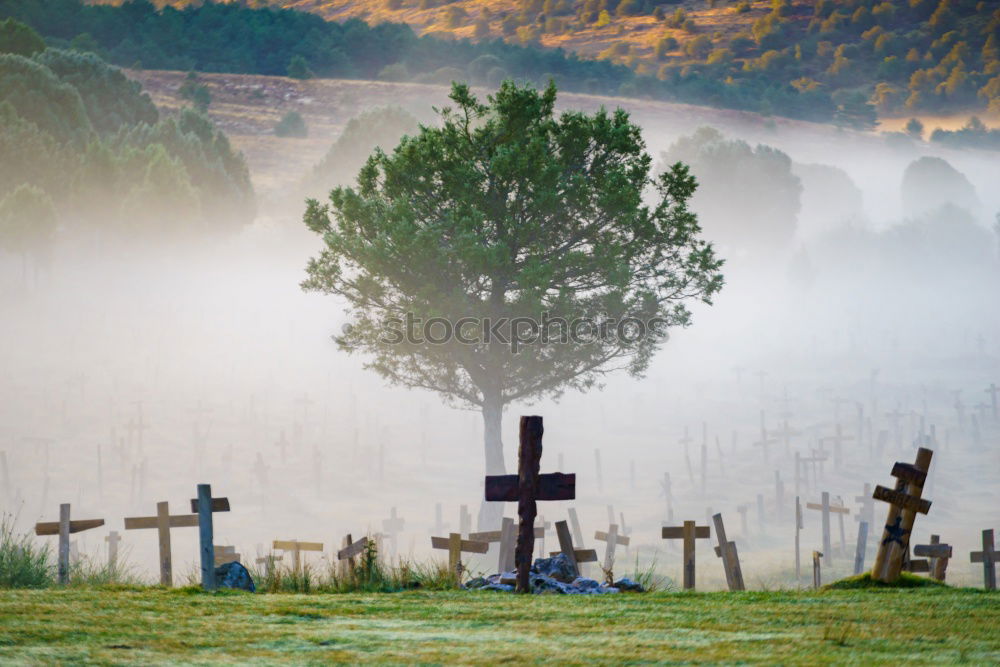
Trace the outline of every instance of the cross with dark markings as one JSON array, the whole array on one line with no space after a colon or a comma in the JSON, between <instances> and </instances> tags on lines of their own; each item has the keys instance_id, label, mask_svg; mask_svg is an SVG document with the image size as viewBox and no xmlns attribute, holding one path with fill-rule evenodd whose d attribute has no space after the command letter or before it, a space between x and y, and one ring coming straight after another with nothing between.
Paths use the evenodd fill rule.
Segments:
<instances>
[{"instance_id":1,"label":"cross with dark markings","mask_svg":"<svg viewBox=\"0 0 1000 667\"><path fill-rule=\"evenodd\" d=\"M684 563L683 570L683 589L688 590L695 590L695 542L696 538L710 539L710 528L706 526L696 526L696 521L684 521L683 526L664 526L661 533L662 539L682 539Z\"/></svg>"},{"instance_id":2,"label":"cross with dark markings","mask_svg":"<svg viewBox=\"0 0 1000 667\"><path fill-rule=\"evenodd\" d=\"M932 502L921 497L933 454L931 450L919 447L915 464L897 462L890 473L897 478L895 489L890 489L877 485L872 495L874 499L889 503L890 507L872 573L873 578L890 584L897 580L909 550L909 539L917 513L927 514Z\"/></svg>"},{"instance_id":3,"label":"cross with dark markings","mask_svg":"<svg viewBox=\"0 0 1000 667\"><path fill-rule=\"evenodd\" d=\"M534 526L537 513L537 501L575 500L575 474L552 473L544 474L539 473L542 452L543 420L541 416L521 416L520 429L518 475L487 476L485 480L485 501L508 502L518 502L519 523L517 544L515 552L515 565L517 569L517 592L530 593L529 577L535 538Z\"/></svg>"}]
</instances>

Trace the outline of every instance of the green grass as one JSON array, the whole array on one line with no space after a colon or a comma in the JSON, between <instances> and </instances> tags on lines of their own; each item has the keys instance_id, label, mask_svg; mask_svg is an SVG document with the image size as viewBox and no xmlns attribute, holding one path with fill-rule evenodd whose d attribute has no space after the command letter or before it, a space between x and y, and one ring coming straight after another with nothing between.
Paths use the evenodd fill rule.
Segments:
<instances>
[{"instance_id":1,"label":"green grass","mask_svg":"<svg viewBox=\"0 0 1000 667\"><path fill-rule=\"evenodd\" d=\"M687 593L593 596L517 596L493 593L412 591L396 593L318 595L229 593L210 595L187 589L81 587L65 589L0 591L0 663L58 662L211 663L431 662L491 663L557 661L561 663L682 662L746 662L794 664L893 663L919 664L964 662L995 665L1000 658L1000 595L982 590L949 588L844 590L811 592Z\"/></svg>"},{"instance_id":2,"label":"green grass","mask_svg":"<svg viewBox=\"0 0 1000 667\"><path fill-rule=\"evenodd\" d=\"M901 572L898 580L890 584L877 579L873 579L869 571L862 574L845 578L823 587L830 590L850 590L859 589L914 588L943 587L947 585L925 576L919 576L906 572Z\"/></svg>"}]
</instances>

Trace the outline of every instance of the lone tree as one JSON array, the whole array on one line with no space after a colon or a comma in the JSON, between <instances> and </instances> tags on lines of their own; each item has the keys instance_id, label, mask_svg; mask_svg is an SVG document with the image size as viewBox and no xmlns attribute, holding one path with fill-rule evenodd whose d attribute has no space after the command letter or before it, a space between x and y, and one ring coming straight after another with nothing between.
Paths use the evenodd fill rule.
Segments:
<instances>
[{"instance_id":1,"label":"lone tree","mask_svg":"<svg viewBox=\"0 0 1000 667\"><path fill-rule=\"evenodd\" d=\"M623 110L555 114L556 88L552 83L542 92L506 81L484 105L464 85L453 84L450 98L456 106L439 111L441 127L421 127L416 135L404 137L391 155L377 148L359 173L356 187L337 187L326 204L308 199L304 222L325 241L325 249L308 264L304 289L339 295L346 300L353 321L336 340L343 350L369 355L367 366L394 383L436 391L451 403L481 409L485 425L486 470L491 475L505 472L501 436L501 415L506 404L593 386L602 375L621 368L640 376L666 336L666 327L690 324L689 300L710 301L723 283L713 246L701 239L697 217L686 207L697 183L681 163L654 178L640 131ZM587 323L657 321L644 335L608 335L610 327L594 325L581 336L568 336L569 326L549 327L550 339L527 340L540 333L546 317ZM498 327L499 337L484 331L483 320L499 323L506 318L527 318ZM402 326L409 313L426 326Z\"/></svg>"}]
</instances>

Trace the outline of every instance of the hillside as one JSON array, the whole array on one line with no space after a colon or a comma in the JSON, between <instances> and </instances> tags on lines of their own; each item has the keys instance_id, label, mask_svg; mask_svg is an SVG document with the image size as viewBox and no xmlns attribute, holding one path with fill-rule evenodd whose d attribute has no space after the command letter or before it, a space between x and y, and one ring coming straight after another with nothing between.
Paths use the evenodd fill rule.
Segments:
<instances>
[{"instance_id":1,"label":"hillside","mask_svg":"<svg viewBox=\"0 0 1000 667\"><path fill-rule=\"evenodd\" d=\"M864 125L875 112L881 115L1000 110L1000 9L996 4L977 0L826 0L818 2L799 0L689 0L657 3L650 0L456 0L269 0L272 5L312 12L330 20L361 19L369 23L405 23L424 36L478 40L501 38L515 43L565 49L589 58L604 59L629 66L639 74L670 82L686 99L727 106L803 117L801 106L823 107L820 97L798 100L787 92L832 94L834 109L843 122ZM761 107L744 107L746 96L761 98ZM865 102L876 108L866 112Z\"/></svg>"},{"instance_id":2,"label":"hillside","mask_svg":"<svg viewBox=\"0 0 1000 667\"><path fill-rule=\"evenodd\" d=\"M0 0L0 17L11 16L32 26L53 46L92 50L117 65L164 69L440 83L458 80L493 87L506 77L543 84L552 77L564 91L668 100L868 128L881 116L1000 112L1000 9L981 0L826 0L816 3L798 0L685 2L654 5L648 0L520 0L514 3L473 0L442 4L437 0L276 0L221 4L173 0L185 10L132 3L118 7L81 5L81 0Z\"/></svg>"}]
</instances>

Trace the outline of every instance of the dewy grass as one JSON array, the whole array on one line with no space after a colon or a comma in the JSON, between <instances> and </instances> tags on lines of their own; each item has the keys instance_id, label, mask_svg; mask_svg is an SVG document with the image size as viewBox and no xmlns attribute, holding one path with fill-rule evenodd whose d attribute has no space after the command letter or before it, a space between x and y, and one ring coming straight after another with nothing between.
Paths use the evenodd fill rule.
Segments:
<instances>
[{"instance_id":1,"label":"dewy grass","mask_svg":"<svg viewBox=\"0 0 1000 667\"><path fill-rule=\"evenodd\" d=\"M950 588L754 592L740 593L718 592L653 593L644 595L558 596L485 595L472 592L415 590L389 594L360 592L335 595L250 594L206 594L193 589L166 590L156 587L126 591L101 587L73 587L64 589L0 591L0 663L247 663L451 663L476 664L557 662L561 664L681 663L854 664L997 664L1000 660L1000 593Z\"/></svg>"},{"instance_id":2,"label":"dewy grass","mask_svg":"<svg viewBox=\"0 0 1000 667\"><path fill-rule=\"evenodd\" d=\"M0 518L0 588L40 588L52 585L55 579L54 563L48 545L37 546L29 533L17 533L14 526L15 517L9 514L3 514Z\"/></svg>"}]
</instances>

